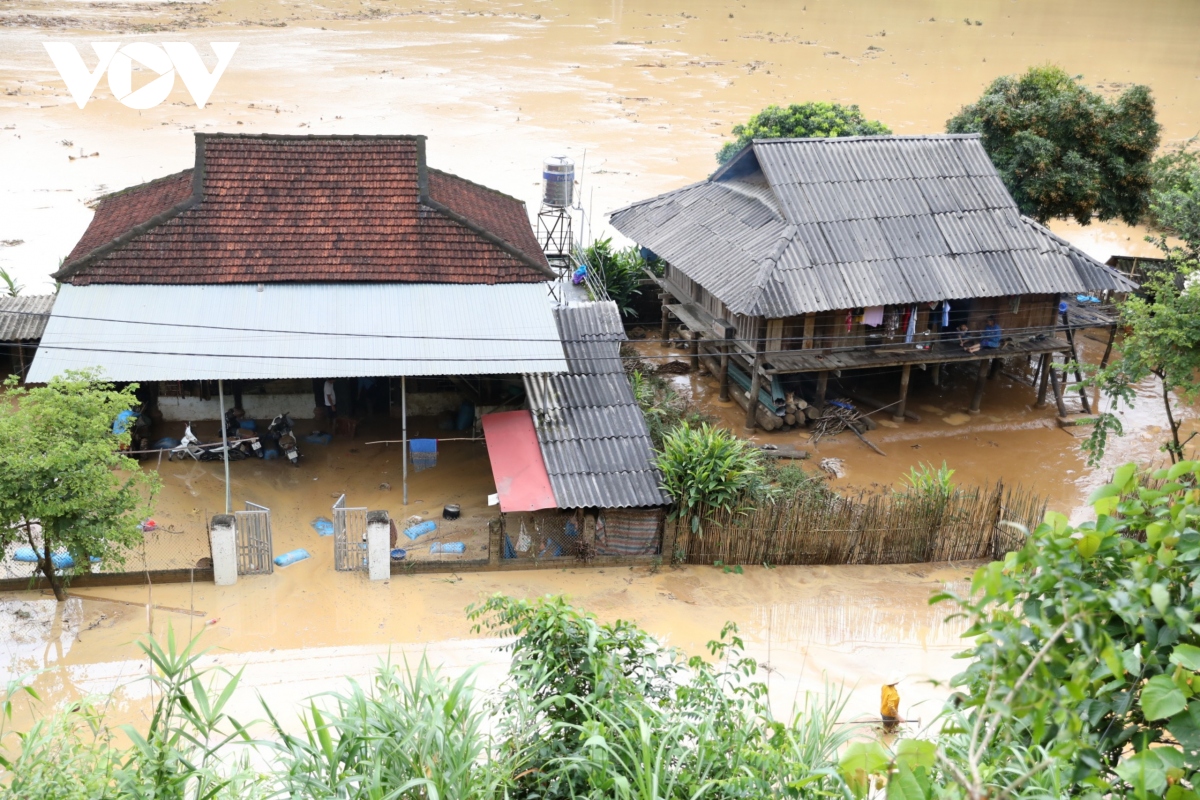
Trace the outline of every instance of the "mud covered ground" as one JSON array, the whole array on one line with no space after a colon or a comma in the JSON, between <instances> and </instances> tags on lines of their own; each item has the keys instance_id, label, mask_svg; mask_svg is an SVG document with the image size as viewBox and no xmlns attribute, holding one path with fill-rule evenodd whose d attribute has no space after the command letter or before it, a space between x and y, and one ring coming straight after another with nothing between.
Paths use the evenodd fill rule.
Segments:
<instances>
[{"instance_id":1,"label":"mud covered ground","mask_svg":"<svg viewBox=\"0 0 1200 800\"><path fill-rule=\"evenodd\" d=\"M732 126L767 104L815 99L854 103L901 134L937 132L995 76L1053 60L1106 94L1138 81L1152 86L1167 142L1195 135L1200 104L1200 6L1189 0L1154 0L1134 7L1117 0L1058 0L728 2L724 0L571 1L224 0L158 3L28 1L0 5L0 159L0 263L32 291L49 291L48 277L87 226L96 195L191 166L193 131L428 134L429 163L508 192L536 207L541 159L562 152L578 160L585 232L602 234L606 210L704 178ZM125 685L148 669L132 644L149 630L201 631L216 663L247 664L247 683L284 705L345 675L365 676L382 657L428 653L453 671L478 663L485 682L497 683L504 663L491 641L473 636L461 611L469 602L497 591L526 596L563 592L605 619L632 618L669 643L698 654L726 620L739 622L756 657L769 666L776 706L790 707L798 688L818 688L828 679L862 687L850 707L851 715L874 710L880 682L895 668L911 676L901 687L906 715L929 716L918 702L941 696L921 680L954 674L958 628L926 602L930 592L969 574L968 565L750 569L740 576L697 566L678 571L601 570L397 577L382 585L331 570L332 554L308 525L344 490L352 502L397 513L396 453L336 441L297 471L278 464L234 464L234 498L271 504L277 520L277 551L313 544L314 558L226 590L201 584L82 591L62 609L37 594L19 593L0 600L0 667L10 675L53 666L35 680L52 704ZM1111 463L1155 457L1164 422L1150 386L1101 471L1087 469L1070 432L1056 428L1051 410L1031 412L1032 389L1004 376L990 384L980 417L966 418L971 379L952 372L943 390L915 377L909 404L923 419L871 434L888 457L875 455L850 436L820 443L820 454L847 461L846 486L890 485L915 462L949 463L962 481L1011 480L1038 487L1063 509L1075 509ZM206 108L196 109L180 82L166 104L137 113L114 101L104 81L85 110L73 104L40 43L66 39L84 49L90 41L188 41L208 56L207 41L239 41L238 52ZM198 527L223 501L215 463L164 466L160 516L174 525ZM491 483L485 465L463 442L432 472L414 477L409 506L434 515L453 492L422 483L458 474L467 520ZM1137 228L1055 222L1054 229L1102 260L1117 252L1153 254ZM674 383L733 426L740 412L715 404L711 379L680 375ZM117 718L143 719L146 694L134 684L117 699ZM895 379L882 375L875 395L891 395ZM243 716L255 716L253 694L243 695ZM803 445L803 433L771 435Z\"/></svg>"}]
</instances>

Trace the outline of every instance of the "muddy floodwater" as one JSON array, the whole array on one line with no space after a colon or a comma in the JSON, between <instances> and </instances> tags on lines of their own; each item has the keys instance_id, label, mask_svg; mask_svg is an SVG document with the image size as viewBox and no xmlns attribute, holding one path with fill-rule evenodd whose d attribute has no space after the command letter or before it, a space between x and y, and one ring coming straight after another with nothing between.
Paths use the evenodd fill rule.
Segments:
<instances>
[{"instance_id":1,"label":"muddy floodwater","mask_svg":"<svg viewBox=\"0 0 1200 800\"><path fill-rule=\"evenodd\" d=\"M900 134L935 133L994 77L1053 60L1104 94L1141 82L1153 89L1165 142L1180 141L1200 132L1200 4L1187 0L954 1L810 0L789 2L540 0L536 2L333 0L314 5L279 0L143 3L30 0L0 7L0 265L37 293L86 227L96 195L192 166L192 132L427 133L429 163L537 204L541 159L560 153L576 158L584 209L575 219L586 234L605 235L605 211L705 177L732 126L767 104L816 99L853 103ZM521 573L397 576L383 585L331 570L332 550L308 524L343 490L398 517L394 458L364 451L342 465L234 464L235 500L268 503L275 513L276 551L311 546L314 558L224 590L210 584L82 589L62 608L40 594L18 593L0 598L0 669L9 675L51 667L34 680L53 703L121 687L112 709L118 720L144 720L148 699L136 679L148 669L133 643L149 631L202 632L215 664L248 665L239 713L255 717L254 688L283 706L347 676L366 677L381 658L428 654L453 673L477 664L484 684L496 685L506 663L495 642L470 633L464 606L497 591L524 596L563 592L604 619L632 618L668 643L697 654L727 619L739 623L753 655L769 668L775 708L785 712L800 691L831 682L858 687L849 716L876 711L880 683L894 670L909 676L901 686L904 715L929 717L940 693L922 681L955 673L960 627L926 602L932 590L962 586L973 565L748 569L739 576L711 568L566 570ZM950 370L941 389L915 375L908 406L922 418L896 425L885 417L871 437L888 455L881 458L847 435L820 443L818 455L846 460L845 486L891 485L914 462L948 463L965 483L1003 479L1035 487L1058 507L1078 513L1083 496L1114 462L1155 458L1165 422L1152 385L1125 419L1129 435L1116 443L1101 470L1087 469L1072 431L1056 427L1051 409L1032 411L1033 389L1006 374L989 383L981 416L966 416L972 377ZM207 42L237 41L240 47L205 108L197 108L179 81L165 104L138 112L116 103L103 80L85 110L75 106L41 45L48 40L72 40L93 64L88 41L187 41L212 64ZM223 504L216 464L164 464L160 518L192 533ZM451 501L482 518L491 476L469 465L471 443L460 444L463 469L432 471L414 488L413 505L429 514ZM1152 254L1142 230L1121 225L1054 222L1053 229L1102 260L1115 253ZM719 405L711 377L673 377L676 387L731 426L740 426L740 409ZM806 446L803 433L763 435L762 439ZM885 375L871 392L882 398L895 390ZM1087 357L1096 361L1103 344L1084 339Z\"/></svg>"}]
</instances>

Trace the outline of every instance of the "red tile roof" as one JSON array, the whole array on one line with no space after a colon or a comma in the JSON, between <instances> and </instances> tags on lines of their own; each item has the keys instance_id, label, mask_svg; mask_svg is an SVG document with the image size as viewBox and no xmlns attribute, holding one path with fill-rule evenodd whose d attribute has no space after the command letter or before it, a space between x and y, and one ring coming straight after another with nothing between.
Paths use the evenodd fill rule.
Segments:
<instances>
[{"instance_id":1,"label":"red tile roof","mask_svg":"<svg viewBox=\"0 0 1200 800\"><path fill-rule=\"evenodd\" d=\"M423 136L350 137L196 134L197 170L201 176L199 197L192 194L192 170L103 198L95 217L57 277L74 284L105 283L192 284L254 282L388 281L472 283L536 282L553 275L535 239L522 201L451 175L425 168Z\"/></svg>"}]
</instances>

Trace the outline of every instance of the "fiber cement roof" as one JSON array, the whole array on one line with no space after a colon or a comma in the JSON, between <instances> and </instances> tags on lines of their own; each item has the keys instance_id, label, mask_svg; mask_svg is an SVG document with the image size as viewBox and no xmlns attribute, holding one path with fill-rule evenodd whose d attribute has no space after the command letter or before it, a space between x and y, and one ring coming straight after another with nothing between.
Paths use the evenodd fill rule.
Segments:
<instances>
[{"instance_id":1,"label":"fiber cement roof","mask_svg":"<svg viewBox=\"0 0 1200 800\"><path fill-rule=\"evenodd\" d=\"M611 222L618 230L666 260L724 302L732 313L776 318L817 311L949 299L1027 294L1126 291L1132 287L1121 276L1020 213L975 135L958 135L756 140L709 179L611 212Z\"/></svg>"},{"instance_id":2,"label":"fiber cement roof","mask_svg":"<svg viewBox=\"0 0 1200 800\"><path fill-rule=\"evenodd\" d=\"M41 338L55 300L53 295L35 296L0 297L0 342L14 342L33 341Z\"/></svg>"},{"instance_id":3,"label":"fiber cement roof","mask_svg":"<svg viewBox=\"0 0 1200 800\"><path fill-rule=\"evenodd\" d=\"M525 374L525 384L543 457L559 508L601 507L616 508L666 505L670 500L660 491L661 478L654 465L654 453L646 423L619 358L619 347L625 336L615 302L608 301L571 304L554 309L568 362L567 374Z\"/></svg>"}]
</instances>

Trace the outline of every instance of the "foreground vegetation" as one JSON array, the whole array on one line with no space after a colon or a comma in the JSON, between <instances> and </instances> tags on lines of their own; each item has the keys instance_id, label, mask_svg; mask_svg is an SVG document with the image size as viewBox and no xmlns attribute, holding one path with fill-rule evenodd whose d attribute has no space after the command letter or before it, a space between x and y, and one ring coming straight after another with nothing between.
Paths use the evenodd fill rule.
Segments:
<instances>
[{"instance_id":1,"label":"foreground vegetation","mask_svg":"<svg viewBox=\"0 0 1200 800\"><path fill-rule=\"evenodd\" d=\"M700 798L862 798L873 792L894 800L1046 798L1063 796L1195 799L1200 747L1200 627L1196 619L1200 564L1200 463L1184 462L1146 476L1128 464L1092 496L1096 519L1074 527L1052 512L1017 552L977 570L970 597L938 596L970 620L963 672L950 681L951 699L933 724L886 743L871 729L842 724L846 697L834 688L781 719L773 713L755 663L730 625L710 645L711 659L682 657L630 623L603 624L556 597L527 601L497 596L467 611L481 632L512 637L510 677L493 696L477 695L470 674L451 680L423 661L412 667L383 666L370 688L352 683L307 702L296 734L268 707L258 723L244 724L226 713L239 676L198 667L200 653L192 645L145 643L159 700L148 725L121 729L132 744L122 746L104 721L102 701L79 703L6 740L8 752L0 798L429 798L696 800ZM4 719L23 690L10 685Z\"/></svg>"}]
</instances>

